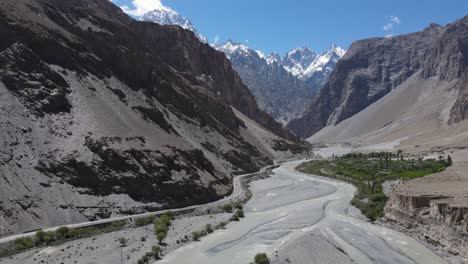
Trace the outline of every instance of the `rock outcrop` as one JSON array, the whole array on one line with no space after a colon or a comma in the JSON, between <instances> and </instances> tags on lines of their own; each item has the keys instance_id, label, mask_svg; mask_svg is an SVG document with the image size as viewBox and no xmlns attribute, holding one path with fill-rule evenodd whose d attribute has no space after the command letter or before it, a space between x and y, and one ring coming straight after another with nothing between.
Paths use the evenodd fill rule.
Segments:
<instances>
[{"instance_id":1,"label":"rock outcrop","mask_svg":"<svg viewBox=\"0 0 468 264\"><path fill-rule=\"evenodd\" d=\"M386 205L384 222L403 232L409 233L419 239L440 250L446 256L464 261L468 260L468 200L466 197L466 191L468 187L465 173L468 168L468 163L466 157L467 150L452 153L455 161L454 165L443 172L403 183L397 186L393 191Z\"/></svg>"},{"instance_id":2,"label":"rock outcrop","mask_svg":"<svg viewBox=\"0 0 468 264\"><path fill-rule=\"evenodd\" d=\"M107 0L5 0L0 5L0 236L28 230L151 210L209 202L227 195L231 190L232 175L255 171L280 157L307 150L308 146L289 132L266 113L258 109L256 101L223 54L200 42L192 32L176 26L163 26L152 23L135 21ZM250 131L245 121L260 123L257 131ZM259 130L265 135L251 140ZM246 116L240 120L237 111ZM279 141L282 147L275 151Z\"/></svg>"}]
</instances>

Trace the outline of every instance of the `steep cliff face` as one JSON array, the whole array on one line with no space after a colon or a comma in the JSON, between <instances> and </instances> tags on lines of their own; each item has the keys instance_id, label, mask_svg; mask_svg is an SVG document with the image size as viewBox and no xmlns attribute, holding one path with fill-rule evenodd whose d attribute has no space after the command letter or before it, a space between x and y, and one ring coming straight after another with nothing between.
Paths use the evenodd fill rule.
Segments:
<instances>
[{"instance_id":1,"label":"steep cliff face","mask_svg":"<svg viewBox=\"0 0 468 264\"><path fill-rule=\"evenodd\" d=\"M109 217L115 215L208 202L224 196L231 191L231 175L255 171L281 156L304 151L306 147L265 113L259 110L253 97L240 80L223 54L198 41L194 34L181 28L134 21L108 0L9 0L0 2L0 146L0 236L32 229ZM271 129L274 133L253 141L253 134L244 123L249 117L261 124L259 130ZM247 116L245 120L239 119L231 106ZM278 141L291 147L287 149L276 147Z\"/></svg>"},{"instance_id":2,"label":"steep cliff face","mask_svg":"<svg viewBox=\"0 0 468 264\"><path fill-rule=\"evenodd\" d=\"M423 69L422 75L426 78L437 77L442 80L447 81L459 80L456 86L458 97L451 111L450 123L457 123L468 118L468 17L464 17L464 18L448 25L434 47L428 62Z\"/></svg>"},{"instance_id":3,"label":"steep cliff face","mask_svg":"<svg viewBox=\"0 0 468 264\"><path fill-rule=\"evenodd\" d=\"M466 205L468 201L456 200L452 198L447 198L443 196L411 196L395 193L390 199L385 209L385 218L383 223L389 224L394 228L403 232L409 233L421 240L426 242L437 249L441 250L449 256L467 260L468 254L468 208Z\"/></svg>"},{"instance_id":4,"label":"steep cliff face","mask_svg":"<svg viewBox=\"0 0 468 264\"><path fill-rule=\"evenodd\" d=\"M337 64L323 88L302 117L291 121L287 127L300 136L309 137L328 125L334 125L354 115L381 98L422 68L428 60L435 42L443 32L443 27L432 25L421 32L388 38L375 38L357 41L353 43L345 55Z\"/></svg>"},{"instance_id":5,"label":"steep cliff face","mask_svg":"<svg viewBox=\"0 0 468 264\"><path fill-rule=\"evenodd\" d=\"M300 142L301 141L287 130L283 129L281 124L277 122L265 112L259 109L255 98L241 79L237 72L233 70L231 63L222 52L218 52L208 45L198 41L194 37L194 33L188 30L182 30L177 26L166 26L164 31L154 29L163 26L149 22L144 23L134 23L136 33L140 35L144 36L146 45L149 49L153 49L162 59L181 73L188 74L196 77L197 81L203 83L210 88L211 92L225 99L231 105L250 118L279 136L289 139L293 141Z\"/></svg>"}]
</instances>

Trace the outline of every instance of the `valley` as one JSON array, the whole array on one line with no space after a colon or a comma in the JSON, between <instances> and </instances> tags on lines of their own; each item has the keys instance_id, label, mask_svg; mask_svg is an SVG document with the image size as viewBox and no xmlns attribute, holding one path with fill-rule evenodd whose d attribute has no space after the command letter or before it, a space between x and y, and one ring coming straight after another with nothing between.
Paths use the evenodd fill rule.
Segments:
<instances>
[{"instance_id":1,"label":"valley","mask_svg":"<svg viewBox=\"0 0 468 264\"><path fill-rule=\"evenodd\" d=\"M372 264L468 264L468 16L450 1L444 2L444 12L432 2L395 15L382 3L374 11L348 6L350 2L291 5L287 7L260 0L244 5L202 1L165 4L159 0L1 0L0 5L0 264L112 264L185 263L278 264ZM318 52L302 42L315 42ZM427 22L429 13L434 18L439 24Z\"/></svg>"},{"instance_id":2,"label":"valley","mask_svg":"<svg viewBox=\"0 0 468 264\"><path fill-rule=\"evenodd\" d=\"M247 263L259 252L266 252L271 258L272 263L303 263L308 259L314 259L323 263L449 263L425 245L399 232L367 222L357 209L349 204L357 189L349 184L317 176L299 173L294 169L305 160L284 162L279 168L273 170L271 176L265 179L257 179L250 183L251 198L244 206L245 218L238 222L233 222L196 242L192 242L167 252L158 263L186 263L187 258L202 263ZM140 231L130 230L96 236L91 239L84 239L68 242L61 246L53 246L18 255L1 263L34 263L33 259L62 259L63 263L72 263L76 260L87 260L91 263L106 263L119 260L120 256L117 252L119 245L115 240L120 236L128 237L131 241L124 249L124 257L133 260L144 253L145 245L155 243L151 229L145 228ZM198 223L189 228L203 228L204 224L213 221L213 226L220 221L226 221L227 217L220 214L209 218L194 220ZM92 242L93 249L84 257L74 254L74 250ZM175 221L175 227L170 232L182 232L181 237L190 231L183 231L182 219ZM140 236L147 236L148 242L137 242Z\"/></svg>"}]
</instances>

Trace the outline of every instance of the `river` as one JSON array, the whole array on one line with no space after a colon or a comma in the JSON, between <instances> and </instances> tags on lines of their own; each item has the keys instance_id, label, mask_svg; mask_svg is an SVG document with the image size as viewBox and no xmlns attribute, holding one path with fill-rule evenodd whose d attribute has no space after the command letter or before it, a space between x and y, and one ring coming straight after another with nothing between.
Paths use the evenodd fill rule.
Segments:
<instances>
[{"instance_id":1,"label":"river","mask_svg":"<svg viewBox=\"0 0 468 264\"><path fill-rule=\"evenodd\" d=\"M405 264L410 263L448 263L416 240L393 230L369 223L349 204L356 189L352 185L316 176L307 175L294 171L301 161L286 162L275 170L270 178L252 182L250 188L254 197L245 205L245 218L238 222L230 223L226 229L217 231L198 242L191 243L170 253L157 263L185 264L189 263L202 264L246 264L251 262L256 254L262 252L268 253L274 260L274 264L287 262L299 264L306 263L349 263L352 258L353 263Z\"/></svg>"}]
</instances>

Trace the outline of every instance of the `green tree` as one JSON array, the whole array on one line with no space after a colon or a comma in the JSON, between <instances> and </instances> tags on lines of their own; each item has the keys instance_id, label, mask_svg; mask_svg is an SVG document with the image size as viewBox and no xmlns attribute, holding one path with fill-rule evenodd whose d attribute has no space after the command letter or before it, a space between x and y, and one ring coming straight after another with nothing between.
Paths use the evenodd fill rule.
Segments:
<instances>
[{"instance_id":1,"label":"green tree","mask_svg":"<svg viewBox=\"0 0 468 264\"><path fill-rule=\"evenodd\" d=\"M156 238L158 239L159 243L162 243L165 238L166 238L167 234L167 233L163 231L160 231L156 233Z\"/></svg>"},{"instance_id":2,"label":"green tree","mask_svg":"<svg viewBox=\"0 0 468 264\"><path fill-rule=\"evenodd\" d=\"M70 229L67 227L61 227L56 230L56 235L57 239L65 239L69 237L69 233Z\"/></svg>"},{"instance_id":3,"label":"green tree","mask_svg":"<svg viewBox=\"0 0 468 264\"><path fill-rule=\"evenodd\" d=\"M257 264L270 264L270 263L269 259L265 253L259 253L261 254L257 254L254 259L254 263Z\"/></svg>"},{"instance_id":4,"label":"green tree","mask_svg":"<svg viewBox=\"0 0 468 264\"><path fill-rule=\"evenodd\" d=\"M34 244L33 241L34 240L30 237L20 237L22 238L17 238L14 242L15 249L18 251L21 251L32 248Z\"/></svg>"},{"instance_id":5,"label":"green tree","mask_svg":"<svg viewBox=\"0 0 468 264\"><path fill-rule=\"evenodd\" d=\"M45 243L45 232L41 230L39 231L37 231L34 238L34 243L36 246L41 245Z\"/></svg>"}]
</instances>

